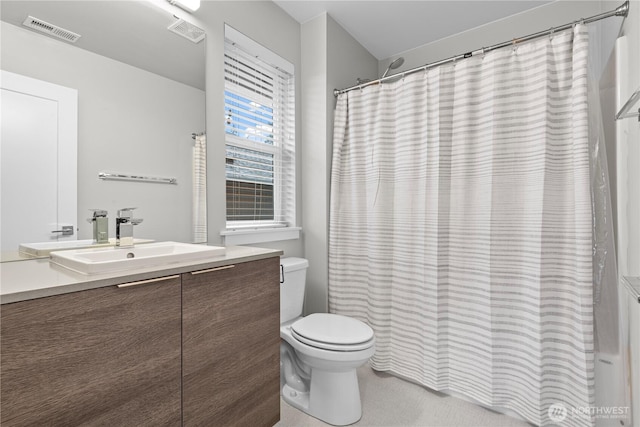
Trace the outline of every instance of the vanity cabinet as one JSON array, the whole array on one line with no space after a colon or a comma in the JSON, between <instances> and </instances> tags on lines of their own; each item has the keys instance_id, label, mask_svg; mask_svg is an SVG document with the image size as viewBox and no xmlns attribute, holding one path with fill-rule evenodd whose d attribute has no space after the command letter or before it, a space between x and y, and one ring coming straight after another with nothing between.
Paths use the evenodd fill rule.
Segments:
<instances>
[{"instance_id":1,"label":"vanity cabinet","mask_svg":"<svg viewBox=\"0 0 640 427\"><path fill-rule=\"evenodd\" d=\"M147 281L88 290L7 304L1 306L0 386L2 426L77 426L82 425L129 426L181 426L181 280L180 275Z\"/></svg>"},{"instance_id":2,"label":"vanity cabinet","mask_svg":"<svg viewBox=\"0 0 640 427\"><path fill-rule=\"evenodd\" d=\"M184 274L182 280L183 334L182 338L183 354L183 423L185 427L196 426L231 426L235 425L272 426L279 421L280 409L279 386L280 382L279 359L280 340L279 333L279 257L265 259Z\"/></svg>"},{"instance_id":3,"label":"vanity cabinet","mask_svg":"<svg viewBox=\"0 0 640 427\"><path fill-rule=\"evenodd\" d=\"M262 425L271 427L279 421L280 402L279 393L279 257L272 257L172 276L4 304L0 310L0 425L4 426L205 426Z\"/></svg>"}]
</instances>

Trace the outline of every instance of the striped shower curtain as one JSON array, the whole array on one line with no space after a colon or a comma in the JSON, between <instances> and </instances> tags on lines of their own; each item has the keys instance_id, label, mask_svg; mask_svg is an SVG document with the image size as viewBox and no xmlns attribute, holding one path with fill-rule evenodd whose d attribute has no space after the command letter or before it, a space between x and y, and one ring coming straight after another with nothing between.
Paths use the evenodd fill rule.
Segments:
<instances>
[{"instance_id":1,"label":"striped shower curtain","mask_svg":"<svg viewBox=\"0 0 640 427\"><path fill-rule=\"evenodd\" d=\"M193 226L192 243L207 243L207 202L206 195L207 189L206 182L207 178L206 171L206 134L194 135L193 159L192 170L192 222Z\"/></svg>"},{"instance_id":2,"label":"striped shower curtain","mask_svg":"<svg viewBox=\"0 0 640 427\"><path fill-rule=\"evenodd\" d=\"M593 287L592 282L592 226L589 171L587 82L587 31L579 24L573 30L412 74L399 81L353 90L338 97L335 118L331 198L329 302L331 312L353 316L370 324L376 333L377 347L370 364L374 369L396 373L433 389L462 394L486 406L510 410L537 425L588 426L594 422L583 410L594 405Z\"/></svg>"}]
</instances>

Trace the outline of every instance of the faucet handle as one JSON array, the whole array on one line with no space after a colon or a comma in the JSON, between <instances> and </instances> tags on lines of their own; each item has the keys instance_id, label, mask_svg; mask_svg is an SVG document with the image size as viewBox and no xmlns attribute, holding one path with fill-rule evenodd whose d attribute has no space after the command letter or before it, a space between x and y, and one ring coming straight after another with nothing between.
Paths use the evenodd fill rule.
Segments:
<instances>
[{"instance_id":1,"label":"faucet handle","mask_svg":"<svg viewBox=\"0 0 640 427\"><path fill-rule=\"evenodd\" d=\"M88 209L93 212L93 214L90 218L86 218L88 223L92 223L97 219L95 218L104 217L107 218L108 214L107 210L99 209Z\"/></svg>"},{"instance_id":2,"label":"faucet handle","mask_svg":"<svg viewBox=\"0 0 640 427\"><path fill-rule=\"evenodd\" d=\"M99 209L88 209L93 212L93 218L102 217L106 217L108 214L107 210Z\"/></svg>"},{"instance_id":3,"label":"faucet handle","mask_svg":"<svg viewBox=\"0 0 640 427\"><path fill-rule=\"evenodd\" d=\"M132 211L138 208L134 207L130 207L128 208L123 208L117 211L117 216L120 218L127 218L131 219L132 217Z\"/></svg>"}]
</instances>

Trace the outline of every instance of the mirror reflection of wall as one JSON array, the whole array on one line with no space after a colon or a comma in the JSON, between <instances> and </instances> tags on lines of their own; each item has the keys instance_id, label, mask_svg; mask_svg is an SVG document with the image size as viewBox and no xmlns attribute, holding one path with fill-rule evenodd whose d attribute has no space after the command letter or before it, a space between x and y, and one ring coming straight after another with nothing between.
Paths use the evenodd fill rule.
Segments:
<instances>
[{"instance_id":1,"label":"mirror reflection of wall","mask_svg":"<svg viewBox=\"0 0 640 427\"><path fill-rule=\"evenodd\" d=\"M189 242L193 241L193 133L203 133L205 124L204 60L205 51L204 40L197 43L172 33L166 28L178 18L148 2L136 1L117 2L109 1L2 1L1 66L3 70L74 89L78 91L77 208L77 239L92 239L92 225L85 220L91 216L90 208L108 209L110 224L110 237L115 237L115 219L117 210L126 207L137 207L136 216L145 219L135 230L133 236L150 239ZM80 34L81 38L74 44L47 36L26 28L21 24L29 15ZM100 172L113 172L142 176L176 178L177 184L101 180L97 177ZM39 174L31 165L25 164L19 168L30 174ZM11 186L26 185L18 178L10 180ZM42 183L51 177L41 176ZM30 192L30 188L20 188L24 192Z\"/></svg>"}]
</instances>

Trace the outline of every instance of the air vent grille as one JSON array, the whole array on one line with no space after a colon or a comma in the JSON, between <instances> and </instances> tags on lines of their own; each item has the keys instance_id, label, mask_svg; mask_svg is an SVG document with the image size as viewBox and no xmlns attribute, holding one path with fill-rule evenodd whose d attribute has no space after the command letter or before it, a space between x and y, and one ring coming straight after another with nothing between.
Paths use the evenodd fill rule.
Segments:
<instances>
[{"instance_id":1,"label":"air vent grille","mask_svg":"<svg viewBox=\"0 0 640 427\"><path fill-rule=\"evenodd\" d=\"M195 43L198 43L205 38L205 31L202 29L182 19L178 19L168 27L168 30L188 39L189 40Z\"/></svg>"},{"instance_id":2,"label":"air vent grille","mask_svg":"<svg viewBox=\"0 0 640 427\"><path fill-rule=\"evenodd\" d=\"M75 43L81 36L78 34L46 22L40 19L28 16L22 24L27 27L51 36L64 40L68 42Z\"/></svg>"}]
</instances>

